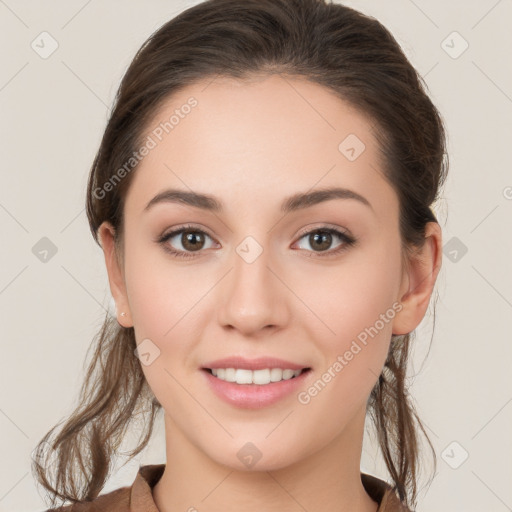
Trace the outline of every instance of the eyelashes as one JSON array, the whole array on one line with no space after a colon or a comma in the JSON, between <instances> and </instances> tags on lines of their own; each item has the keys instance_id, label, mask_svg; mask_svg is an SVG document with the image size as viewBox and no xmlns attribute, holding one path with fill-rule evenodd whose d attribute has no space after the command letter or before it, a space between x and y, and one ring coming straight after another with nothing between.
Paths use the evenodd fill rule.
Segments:
<instances>
[{"instance_id":1,"label":"eyelashes","mask_svg":"<svg viewBox=\"0 0 512 512\"><path fill-rule=\"evenodd\" d=\"M168 244L168 241L176 236L184 233L193 234L201 234L200 238L205 236L211 238L206 232L200 229L190 225L187 225L174 230L167 233L161 236L157 241L158 243L163 245L164 250L174 256L180 258L191 258L196 257L196 253L203 252L201 247L201 250L193 251L189 252L181 250L177 250ZM189 238L186 243L192 243ZM194 238L197 240L197 237Z\"/></svg>"},{"instance_id":2,"label":"eyelashes","mask_svg":"<svg viewBox=\"0 0 512 512\"><path fill-rule=\"evenodd\" d=\"M196 257L204 253L204 247L194 250L187 250L183 243L194 248L212 238L208 233L201 229L192 225L185 225L164 234L157 238L156 242L161 245L165 251L175 258L188 259ZM322 250L318 251L306 249L306 252L313 253L308 256L322 258L335 256L345 251L357 242L355 238L342 230L329 226L320 226L304 232L300 234L298 241L306 238L309 245L311 246L317 243L331 245L337 237L341 242L335 249ZM176 249L168 242L179 235L182 235L178 240L184 249Z\"/></svg>"}]
</instances>

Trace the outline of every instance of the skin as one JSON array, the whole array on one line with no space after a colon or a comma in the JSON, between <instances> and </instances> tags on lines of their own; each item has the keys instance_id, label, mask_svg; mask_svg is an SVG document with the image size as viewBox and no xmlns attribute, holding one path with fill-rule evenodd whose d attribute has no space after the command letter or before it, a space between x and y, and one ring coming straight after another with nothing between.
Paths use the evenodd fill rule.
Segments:
<instances>
[{"instance_id":1,"label":"skin","mask_svg":"<svg viewBox=\"0 0 512 512\"><path fill-rule=\"evenodd\" d=\"M160 512L195 509L202 511L376 511L377 505L365 491L359 474L367 399L384 365L392 334L413 332L424 316L441 264L441 229L437 223L428 223L424 247L411 256L406 268L398 229L398 197L381 172L382 167L371 121L319 84L274 75L243 82L225 78L194 84L168 100L160 109L148 133L194 95L199 104L143 159L134 176L125 201L125 227L122 255L115 252L112 226L105 222L99 229L112 294L117 306L119 324L134 328L137 344L148 338L160 349L160 356L143 369L149 385L165 410L167 466L152 493ZM231 355L280 357L312 368L302 389L310 387L350 346L359 333L376 322L395 302L403 307L308 405L299 403L295 393L264 409L246 410L224 403L211 392L200 369L205 362ZM352 199L335 199L283 215L278 206L292 194L330 186L342 186L365 196L372 208ZM225 211L214 213L179 203L159 204L145 212L144 207L156 194L170 187L212 194L222 201ZM318 229L328 224L350 232L358 241L337 255L328 256L300 231ZM173 258L155 238L188 222L208 233L201 252L193 252L180 235L166 242L178 250L190 249L192 259ZM349 161L337 147L350 134L356 134L366 148L355 161ZM264 250L250 265L235 250L246 236L252 236ZM236 457L239 450L251 441L263 456L250 470ZM345 242L334 235L327 250L332 252Z\"/></svg>"}]
</instances>

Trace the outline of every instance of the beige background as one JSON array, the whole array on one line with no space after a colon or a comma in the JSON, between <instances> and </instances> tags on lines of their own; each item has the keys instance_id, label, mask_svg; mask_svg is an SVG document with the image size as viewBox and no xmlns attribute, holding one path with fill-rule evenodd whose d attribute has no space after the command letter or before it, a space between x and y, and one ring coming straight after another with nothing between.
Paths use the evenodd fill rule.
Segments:
<instances>
[{"instance_id":1,"label":"beige background","mask_svg":"<svg viewBox=\"0 0 512 512\"><path fill-rule=\"evenodd\" d=\"M1 146L0 224L1 228L0 302L1 328L0 389L0 511L37 511L45 508L30 473L30 455L36 443L51 426L71 412L81 380L86 351L111 301L102 256L90 235L83 206L87 173L98 145L119 80L138 47L160 25L195 2L163 0L139 1L59 0L51 2L0 0L0 39L2 62L0 70ZM512 314L512 185L511 160L512 74L510 66L512 7L510 0L403 0L371 1L359 0L346 3L376 17L391 30L426 81L434 100L444 115L449 135L450 175L437 212L444 231L445 255L437 287L439 297L433 343L427 358L432 328L431 315L421 324L410 375L416 375L411 391L439 456L437 473L432 485L421 490L418 512L500 512L512 509L512 385L511 372L512 340L510 329ZM139 462L165 462L161 422L153 442L143 456L119 470L107 484L107 490L132 483ZM361 469L388 478L372 438L366 438ZM58 250L43 263L34 253L45 236ZM52 49L50 36L39 36L45 30L59 45L53 54L44 59L31 46L46 37L45 50Z\"/></svg>"}]
</instances>

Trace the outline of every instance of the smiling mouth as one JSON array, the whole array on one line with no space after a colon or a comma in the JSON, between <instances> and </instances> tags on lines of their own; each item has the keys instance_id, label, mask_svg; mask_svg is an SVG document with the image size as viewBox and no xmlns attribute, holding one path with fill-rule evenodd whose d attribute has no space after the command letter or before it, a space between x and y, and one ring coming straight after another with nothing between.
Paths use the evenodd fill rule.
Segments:
<instances>
[{"instance_id":1,"label":"smiling mouth","mask_svg":"<svg viewBox=\"0 0 512 512\"><path fill-rule=\"evenodd\" d=\"M310 367L296 370L283 368L269 368L256 370L228 368L204 368L202 369L220 380L227 382L243 385L267 385L297 378L299 376L304 373L308 372L312 369Z\"/></svg>"}]
</instances>

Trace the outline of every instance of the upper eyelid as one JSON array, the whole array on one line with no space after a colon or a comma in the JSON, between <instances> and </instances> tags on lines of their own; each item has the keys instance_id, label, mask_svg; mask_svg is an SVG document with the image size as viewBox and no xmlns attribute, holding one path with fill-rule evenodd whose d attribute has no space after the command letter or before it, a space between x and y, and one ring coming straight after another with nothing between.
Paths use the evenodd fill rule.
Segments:
<instances>
[{"instance_id":1,"label":"upper eyelid","mask_svg":"<svg viewBox=\"0 0 512 512\"><path fill-rule=\"evenodd\" d=\"M204 233L210 237L210 238L215 239L215 237L211 234L205 228L193 225L182 225L184 226L179 226L175 228L170 229L169 231L165 231L159 238L166 238L172 235L173 237L176 236L182 232L187 230L194 231L198 231Z\"/></svg>"},{"instance_id":2,"label":"upper eyelid","mask_svg":"<svg viewBox=\"0 0 512 512\"><path fill-rule=\"evenodd\" d=\"M350 231L346 228L336 225L329 223L319 223L321 224L310 227L305 228L300 230L297 236L301 237L312 232L319 231L323 229L328 230L332 229L333 230L338 231L343 234L349 237L353 237Z\"/></svg>"},{"instance_id":3,"label":"upper eyelid","mask_svg":"<svg viewBox=\"0 0 512 512\"><path fill-rule=\"evenodd\" d=\"M312 232L324 230L333 230L337 231L351 239L355 239L351 232L346 228L329 223L321 223L317 225L306 227L300 230L296 236L298 240ZM168 239L178 235L184 231L188 230L193 231L195 230L203 233L209 236L213 240L219 243L213 235L208 232L208 230L202 227L191 224L186 224L172 229L167 232L165 232L158 238L161 239L167 238Z\"/></svg>"},{"instance_id":4,"label":"upper eyelid","mask_svg":"<svg viewBox=\"0 0 512 512\"><path fill-rule=\"evenodd\" d=\"M341 226L340 226L326 222L322 223L321 222L316 225L303 228L299 231L297 236L301 236L310 232L319 230L324 229L334 229L350 235L350 230ZM179 225L176 227L164 232L161 236L165 236L172 233L175 234L182 231L189 230L195 230L206 233L213 238L215 238L209 231L208 229L201 226L197 226L193 224L185 224L183 225Z\"/></svg>"}]
</instances>

